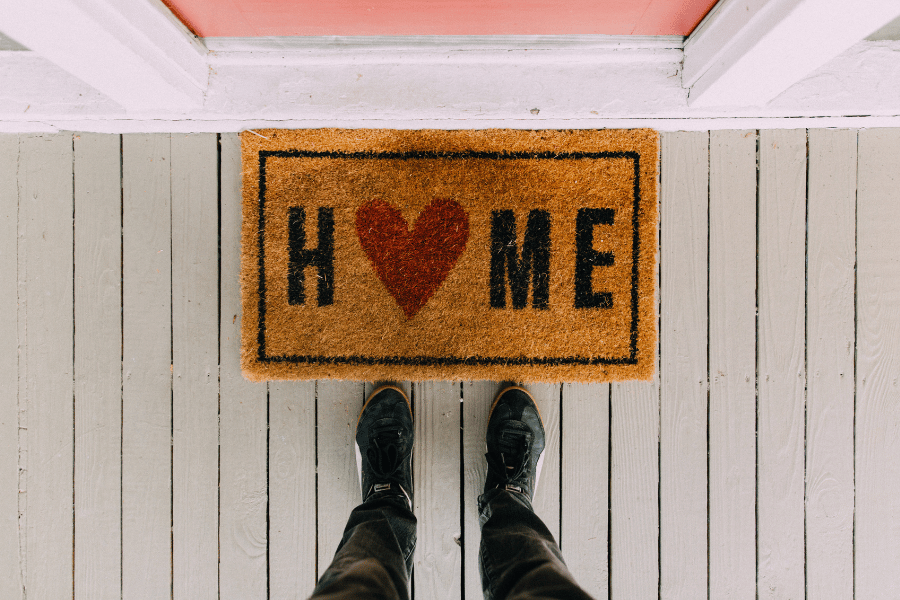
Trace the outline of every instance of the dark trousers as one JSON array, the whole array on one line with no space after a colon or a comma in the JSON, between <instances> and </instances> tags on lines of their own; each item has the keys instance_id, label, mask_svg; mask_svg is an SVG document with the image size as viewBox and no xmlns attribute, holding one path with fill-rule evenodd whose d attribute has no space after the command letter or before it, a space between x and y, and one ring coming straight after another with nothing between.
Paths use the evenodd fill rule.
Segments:
<instances>
[{"instance_id":1,"label":"dark trousers","mask_svg":"<svg viewBox=\"0 0 900 600\"><path fill-rule=\"evenodd\" d=\"M558 546L547 528L534 512L530 503L524 495L502 490L493 490L478 498L482 538L479 555L479 564L485 600L590 599L589 595L578 586L564 563ZM409 600L408 583L416 537L416 518L400 498L373 498L353 510L332 563L321 577L312 595L315 600L344 600L368 598Z\"/></svg>"}]
</instances>

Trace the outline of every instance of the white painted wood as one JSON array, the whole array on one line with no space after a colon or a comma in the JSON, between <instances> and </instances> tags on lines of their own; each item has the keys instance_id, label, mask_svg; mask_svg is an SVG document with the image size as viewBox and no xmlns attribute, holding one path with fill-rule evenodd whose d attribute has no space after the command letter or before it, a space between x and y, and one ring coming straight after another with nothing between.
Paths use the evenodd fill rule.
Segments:
<instances>
[{"instance_id":1,"label":"white painted wood","mask_svg":"<svg viewBox=\"0 0 900 600\"><path fill-rule=\"evenodd\" d=\"M414 467L414 513L418 516L417 537L414 565L415 597L422 599L455 599L461 597L462 567L460 481L461 413L460 382L415 382L413 390L415 426Z\"/></svg>"},{"instance_id":2,"label":"white painted wood","mask_svg":"<svg viewBox=\"0 0 900 600\"><path fill-rule=\"evenodd\" d=\"M75 552L74 577L76 598L118 598L120 593L121 559L121 446L122 416L121 223L121 135L83 134L74 135L75 261L74 273L75 331L75 472L74 476Z\"/></svg>"},{"instance_id":3,"label":"white painted wood","mask_svg":"<svg viewBox=\"0 0 900 600\"><path fill-rule=\"evenodd\" d=\"M758 270L758 489L757 493L758 597L764 599L801 598L805 594L804 567L805 384L805 263L807 147L806 130L760 131L759 147Z\"/></svg>"},{"instance_id":4,"label":"white painted wood","mask_svg":"<svg viewBox=\"0 0 900 600\"><path fill-rule=\"evenodd\" d=\"M267 600L267 385L263 383L250 383L242 377L240 367L240 341L241 319L240 283L241 168L240 139L236 134L221 134L221 185L220 348L220 435L219 589L222 600ZM278 598L275 587L282 579L273 568L272 598ZM272 544L273 554L279 547Z\"/></svg>"},{"instance_id":5,"label":"white painted wood","mask_svg":"<svg viewBox=\"0 0 900 600\"><path fill-rule=\"evenodd\" d=\"M169 12L161 2L143 0L128 2L108 0L12 0L4 8L4 31L26 46L103 93L131 112L152 109L180 111L201 105L208 75L204 47L183 27L167 16Z\"/></svg>"},{"instance_id":6,"label":"white painted wood","mask_svg":"<svg viewBox=\"0 0 900 600\"><path fill-rule=\"evenodd\" d=\"M861 41L814 71L766 105L751 108L690 106L680 76L684 54L678 48L596 48L590 51L539 44L519 53L499 44L493 50L445 52L430 51L433 61L420 61L422 51L395 46L303 49L215 53L210 57L209 90L203 106L178 115L163 111L126 114L123 108L31 51L0 52L0 77L5 83L0 105L0 131L88 130L102 132L218 132L270 127L377 127L455 129L460 127L567 128L621 128L648 127L668 131L749 128L842 127L897 126L900 122L900 63L895 59L900 41Z\"/></svg>"},{"instance_id":7,"label":"white painted wood","mask_svg":"<svg viewBox=\"0 0 900 600\"><path fill-rule=\"evenodd\" d=\"M659 413L659 380L648 382L613 383L610 389L611 413L610 417L611 455L610 505L612 512L610 527L610 596L650 600L658 597L659 581Z\"/></svg>"},{"instance_id":8,"label":"white painted wood","mask_svg":"<svg viewBox=\"0 0 900 600\"><path fill-rule=\"evenodd\" d=\"M4 82L5 91L0 103L0 130L5 131L53 132L66 129L47 122L42 126L36 123L25 129L14 123L21 120L28 121L39 115L45 118L55 112L59 117L65 112L76 120L92 115L101 115L106 119L125 116L125 110L114 101L42 56L32 51L20 51L16 52L0 51L0 77ZM86 128L70 129L76 131L98 131L96 122ZM96 117L86 120L94 121Z\"/></svg>"},{"instance_id":9,"label":"white painted wood","mask_svg":"<svg viewBox=\"0 0 900 600\"><path fill-rule=\"evenodd\" d=\"M71 518L75 506L75 594L103 597L102 586L128 598L171 594L171 417L170 310L155 308L179 256L161 259L175 239L168 237L170 189L177 190L178 165L196 165L196 158L172 161L166 155L169 143L153 136L126 136L125 168L125 349L103 337L115 337L100 326L115 326L117 316L118 158L116 137L82 135L74 140L74 167L69 163L68 183L74 176L74 322L70 311L65 336L74 329L75 464L69 463L64 476L73 477L76 491L61 495ZM897 258L891 242L897 228L895 158L900 155L897 131L862 131L860 206L859 370L855 388L849 370L853 365L854 206L856 205L856 132L810 131L808 321L806 595L829 600L853 597L853 553L857 553L856 598L894 598L897 516ZM236 135L223 135L221 353L221 516L219 517L219 588L223 597L264 598L269 571L272 597L306 597L316 576L329 563L349 513L359 500L351 443L364 386L346 382L318 382L320 411L316 418L312 382L272 384L269 456L266 436L266 384L249 384L238 373L240 154ZM712 133L709 290L711 387L710 453L710 597L749 598L755 594L755 132ZM704 597L705 532L691 537L688 525L705 519L705 489L677 490L695 478L705 487L705 462L690 471L686 458L703 454L705 411L693 386L704 388L705 328L700 323L706 308L703 259L699 268L666 268L704 255L704 134L663 135L659 493L660 597ZM802 459L802 448L778 455L780 431L793 418L794 382L776 376L793 366L776 353L799 341L781 321L790 315L776 300L787 289L796 302L796 220L784 219L783 211L796 208L799 166L804 151L798 139L784 146L779 138L801 136L802 132L762 132L759 251L760 254L760 596L786 597L804 567L783 550L804 518L796 515L796 488L785 511L771 512L785 481L796 486L784 466ZM60 374L32 373L36 349L23 342L20 366L22 407L0 403L0 428L10 429L2 415L13 413L13 449L5 460L15 469L18 459L29 469L20 477L0 473L0 511L9 504L11 537L0 537L0 597L22 598L20 577L35 577L33 528L48 528L54 511L42 509L27 484L35 478L33 387ZM578 499L570 490L593 483L571 463L595 446L601 453L609 441L592 433L605 415L572 398L588 399L590 386L565 386L562 409L561 548L578 581L604 598L606 532L602 540L577 540L606 521L583 515L571 501L606 503L589 493ZM613 598L656 587L653 559L633 559L655 546L623 532L647 530L647 522L631 515L650 514L644 490L652 477L640 466L614 467L611 589ZM464 383L463 388L464 587L467 596L480 597L476 498L484 483L484 429L491 400L501 384L492 382ZM104 430L122 414L110 381L117 372L121 352L138 360L126 373L123 440L123 582L101 557L119 555L116 533L113 542L90 547L91 522L117 527L119 506L115 491L102 495L109 473L89 469L93 445L112 444ZM31 343L37 334L29 302L41 294L33 272L55 265L29 253L36 240L32 221L23 213L19 241L12 233L0 245L0 275L18 277L19 323L0 321ZM22 191L53 185L31 159L18 164L18 138L0 136L0 212L13 203L12 223L7 216L0 226L17 227L18 170L28 169ZM451 568L423 549L441 546L454 531L435 520L439 510L421 509L415 586L419 597L426 593L426 565ZM639 401L622 401L618 408L637 414L630 422L620 417L619 449L648 454L644 438L627 435L625 423L646 436L641 427L652 421ZM452 454L424 458L442 446L420 432L415 467L419 484L436 486L435 466L455 459ZM308 478L315 461L314 428L319 419L319 466L340 474L346 457L344 483L320 476L319 501ZM415 385L419 423L442 417L423 388L450 384ZM59 585L61 597L72 595L72 554L60 561L59 576L39 585ZM860 405L856 416L857 541L853 544L853 391ZM315 556L316 533L307 534L318 520L334 529L328 549L318 532L319 557ZM272 563L266 566L267 461L274 467L268 484ZM60 144L71 154L72 137L25 139L22 145ZM795 566L791 573L769 569L763 549ZM136 424L134 412L159 410L164 416L142 429ZM331 387L331 413L337 420L323 414L323 388ZM97 461L97 469L118 469L118 448L112 461ZM160 449L154 462L142 454L155 439ZM59 215L38 202L40 221ZM678 563L700 573L690 576L673 572ZM47 339L39 351L60 345L57 335ZM207 250L207 232L190 241ZM21 507L21 557L15 512ZM112 511L91 512L90 505L111 504ZM99 202L101 183L113 206ZM154 244L153 232L162 230L165 242ZM92 409L99 425L91 429L88 413ZM139 170L136 150L147 152ZM159 145L154 162L148 160L154 143ZM194 297L175 292L175 303ZM783 195L795 183L792 203ZM337 395L335 388L349 387L355 391ZM683 543L676 542L676 528L682 527ZM210 558L200 551L192 558L199 561ZM102 385L112 390L110 397L100 393ZM0 450L12 443L0 436ZM686 555L700 556L701 568ZM783 283L793 273L793 289ZM428 492L416 494L426 504Z\"/></svg>"},{"instance_id":10,"label":"white painted wood","mask_svg":"<svg viewBox=\"0 0 900 600\"><path fill-rule=\"evenodd\" d=\"M896 239L900 224L900 203L898 199L898 176L900 172L900 129L860 130L859 141L857 260L857 316L856 435L855 469L856 485L855 559L855 597L879 600L900 597L900 582L896 568L900 561L900 472L900 356L900 260L897 250Z\"/></svg>"},{"instance_id":11,"label":"white painted wood","mask_svg":"<svg viewBox=\"0 0 900 600\"><path fill-rule=\"evenodd\" d=\"M533 509L550 531L557 542L560 538L560 427L561 386L557 384L527 384L526 388L532 395L539 410L545 429L545 446L541 473L533 501Z\"/></svg>"},{"instance_id":12,"label":"white painted wood","mask_svg":"<svg viewBox=\"0 0 900 600\"><path fill-rule=\"evenodd\" d=\"M208 75L205 46L175 18L164 4L157 0L143 0L125 3L112 0L42 0L38 2L14 1L5 13L4 28L30 48L100 91L130 112L151 109L180 112L201 106Z\"/></svg>"},{"instance_id":13,"label":"white painted wood","mask_svg":"<svg viewBox=\"0 0 900 600\"><path fill-rule=\"evenodd\" d=\"M18 504L19 488L18 348L17 315L18 310L17 285L17 225L19 198L18 187L19 141L16 135L0 135L0 310L5 316L0 322L0 597L18 600L24 599L23 573L20 565Z\"/></svg>"},{"instance_id":14,"label":"white painted wood","mask_svg":"<svg viewBox=\"0 0 900 600\"><path fill-rule=\"evenodd\" d=\"M217 137L213 134L173 134L171 139L172 306L173 401L172 466L173 473L172 524L173 599L178 600L212 600L218 598L218 405L219 401L218 352L218 253L217 168L218 158Z\"/></svg>"},{"instance_id":15,"label":"white painted wood","mask_svg":"<svg viewBox=\"0 0 900 600\"><path fill-rule=\"evenodd\" d=\"M23 342L28 423L28 454L26 466L26 481L28 516L25 535L26 564L25 585L27 597L35 599L68 597L72 593L73 533L74 412L73 397L73 157L71 133L46 136L25 136L20 139L19 170L19 219L24 228L24 273L18 274L26 279L25 293L27 338Z\"/></svg>"},{"instance_id":16,"label":"white painted wood","mask_svg":"<svg viewBox=\"0 0 900 600\"><path fill-rule=\"evenodd\" d=\"M806 548L807 596L809 600L851 600L853 596L853 527L854 495L853 456L855 323L854 318L854 299L856 247L857 135L855 130L814 130L809 130L809 153L807 306L807 365Z\"/></svg>"},{"instance_id":17,"label":"white painted wood","mask_svg":"<svg viewBox=\"0 0 900 600\"><path fill-rule=\"evenodd\" d=\"M123 187L123 314L122 507L122 596L124 600L153 599L171 596L172 587L172 512L171 449L172 425L171 261L170 136L163 134L123 135L122 167Z\"/></svg>"},{"instance_id":18,"label":"white painted wood","mask_svg":"<svg viewBox=\"0 0 900 600\"><path fill-rule=\"evenodd\" d=\"M865 39L873 41L882 40L900 40L900 16L871 34Z\"/></svg>"},{"instance_id":19,"label":"white painted wood","mask_svg":"<svg viewBox=\"0 0 900 600\"><path fill-rule=\"evenodd\" d=\"M316 486L316 381L274 381L269 384L269 547L269 592L272 599L308 598L316 582Z\"/></svg>"},{"instance_id":20,"label":"white painted wood","mask_svg":"<svg viewBox=\"0 0 900 600\"><path fill-rule=\"evenodd\" d=\"M318 481L317 488L317 578L325 571L332 561L351 511L362 502L361 490L355 455L355 435L359 414L365 399L365 385L360 382L325 380L316 383Z\"/></svg>"},{"instance_id":21,"label":"white painted wood","mask_svg":"<svg viewBox=\"0 0 900 600\"><path fill-rule=\"evenodd\" d=\"M849 4L835 0L724 0L702 26L693 33L686 43L683 80L685 86L690 88L689 104L703 106L761 106L826 62L843 52L898 15L900 8L891 0L867 0Z\"/></svg>"},{"instance_id":22,"label":"white painted wood","mask_svg":"<svg viewBox=\"0 0 900 600\"><path fill-rule=\"evenodd\" d=\"M708 228L709 132L680 132L661 135L661 185L660 370L660 598L667 600L695 599L706 595L708 582L707 504L708 342Z\"/></svg>"},{"instance_id":23,"label":"white painted wood","mask_svg":"<svg viewBox=\"0 0 900 600\"><path fill-rule=\"evenodd\" d=\"M0 51L27 51L28 49L19 43L5 35L0 32Z\"/></svg>"},{"instance_id":24,"label":"white painted wood","mask_svg":"<svg viewBox=\"0 0 900 600\"><path fill-rule=\"evenodd\" d=\"M464 597L469 598L483 598L482 585L479 572L479 551L481 538L478 514L477 498L483 491L487 468L485 456L486 450L486 432L489 413L492 402L501 389L500 382L484 381L463 382L463 484L463 542L464 566L463 571Z\"/></svg>"},{"instance_id":25,"label":"white painted wood","mask_svg":"<svg viewBox=\"0 0 900 600\"><path fill-rule=\"evenodd\" d=\"M304 51L313 56L351 52L367 52L372 59L378 56L375 52L382 50L427 56L432 53L455 54L498 50L504 52L555 53L559 51L621 49L683 48L685 37L675 35L577 35L415 35L393 36L268 36L246 37L207 37L203 39L205 47L219 59L230 60L259 60L264 53L280 53L283 61L285 52ZM494 53L493 60L509 60L498 53ZM385 62L385 54L379 59ZM522 57L530 60L536 57Z\"/></svg>"},{"instance_id":26,"label":"white painted wood","mask_svg":"<svg viewBox=\"0 0 900 600\"><path fill-rule=\"evenodd\" d=\"M609 598L608 544L609 540L609 384L563 384L562 389L562 432L561 495L562 515L559 541L567 566L580 586L597 600Z\"/></svg>"},{"instance_id":27,"label":"white painted wood","mask_svg":"<svg viewBox=\"0 0 900 600\"><path fill-rule=\"evenodd\" d=\"M755 514L756 489L755 478L756 446L755 433L756 395L755 391L756 231L756 132L737 130L710 133L709 282L709 367L710 384L709 433L709 597L748 600L756 597Z\"/></svg>"},{"instance_id":28,"label":"white painted wood","mask_svg":"<svg viewBox=\"0 0 900 600\"><path fill-rule=\"evenodd\" d=\"M28 495L27 490L28 468L28 420L27 401L28 397L27 362L24 350L27 344L27 259L25 236L27 231L22 209L22 197L20 184L21 174L21 151L23 135L17 136L18 147L16 188L18 200L17 237L17 337L18 371L17 384L18 447L18 483L16 487L18 495L18 559L22 596L26 597L27 569L27 529L28 515L26 510Z\"/></svg>"}]
</instances>

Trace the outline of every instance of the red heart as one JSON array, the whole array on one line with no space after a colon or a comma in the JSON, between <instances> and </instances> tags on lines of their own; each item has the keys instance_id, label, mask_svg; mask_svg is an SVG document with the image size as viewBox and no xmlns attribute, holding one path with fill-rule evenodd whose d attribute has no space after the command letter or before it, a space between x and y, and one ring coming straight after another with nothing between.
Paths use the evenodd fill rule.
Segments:
<instances>
[{"instance_id":1,"label":"red heart","mask_svg":"<svg viewBox=\"0 0 900 600\"><path fill-rule=\"evenodd\" d=\"M363 249L372 263L379 278L409 319L421 309L443 282L464 250L469 234L469 216L455 200L435 199L418 215L411 232L400 210L381 200L375 198L362 206L356 211L356 230Z\"/></svg>"}]
</instances>

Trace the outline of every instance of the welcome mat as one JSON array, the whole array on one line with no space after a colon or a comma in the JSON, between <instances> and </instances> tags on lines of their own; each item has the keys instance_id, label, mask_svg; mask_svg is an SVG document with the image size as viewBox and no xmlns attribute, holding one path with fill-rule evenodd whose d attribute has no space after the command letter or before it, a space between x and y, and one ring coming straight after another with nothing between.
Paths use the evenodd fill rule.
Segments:
<instances>
[{"instance_id":1,"label":"welcome mat","mask_svg":"<svg viewBox=\"0 0 900 600\"><path fill-rule=\"evenodd\" d=\"M605 381L651 378L655 370L656 332L658 134L651 130L556 131L321 130L251 130L241 134L243 166L242 296L242 368L250 380L331 378L373 380L480 379L527 381Z\"/></svg>"}]
</instances>

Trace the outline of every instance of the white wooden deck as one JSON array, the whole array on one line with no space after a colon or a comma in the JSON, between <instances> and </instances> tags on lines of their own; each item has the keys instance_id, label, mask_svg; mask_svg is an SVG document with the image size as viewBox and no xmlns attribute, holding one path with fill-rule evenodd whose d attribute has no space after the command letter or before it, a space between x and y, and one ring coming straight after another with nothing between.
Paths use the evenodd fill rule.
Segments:
<instances>
[{"instance_id":1,"label":"white wooden deck","mask_svg":"<svg viewBox=\"0 0 900 600\"><path fill-rule=\"evenodd\" d=\"M896 600L900 595L900 235L900 129L693 132L662 135L659 381L649 383L532 386L547 423L550 443L535 508L557 536L574 575L599 599L721 599ZM333 381L250 384L238 372L240 159L236 134L142 135L0 135L0 598L8 600L112 599L276 599L305 597L334 552L349 511L359 501L351 437L367 384ZM416 408L416 512L420 520L414 587L416 599L478 598L476 497L484 475L483 438L488 403L500 384L429 382L410 385Z\"/></svg>"}]
</instances>

